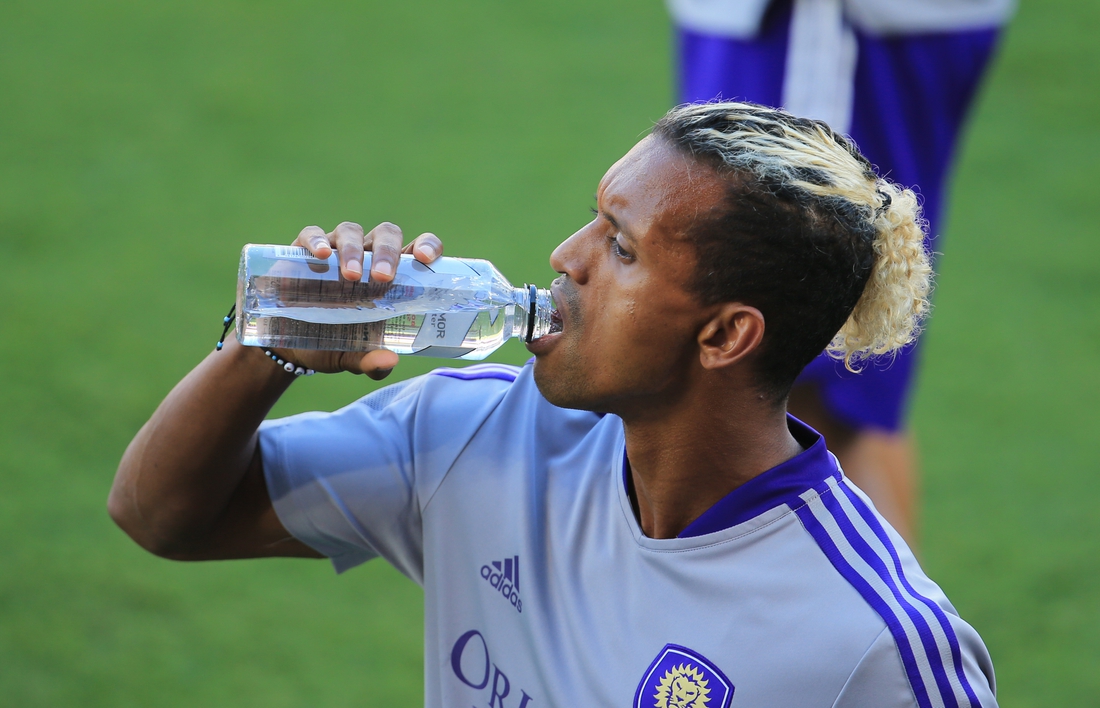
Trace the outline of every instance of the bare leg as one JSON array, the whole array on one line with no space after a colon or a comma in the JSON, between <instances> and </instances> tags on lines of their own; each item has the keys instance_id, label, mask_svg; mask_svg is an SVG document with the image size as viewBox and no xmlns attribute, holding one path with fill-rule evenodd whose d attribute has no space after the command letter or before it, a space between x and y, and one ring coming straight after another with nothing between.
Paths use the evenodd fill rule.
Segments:
<instances>
[{"instance_id":1,"label":"bare leg","mask_svg":"<svg viewBox=\"0 0 1100 708\"><path fill-rule=\"evenodd\" d=\"M873 429L859 430L837 421L824 406L816 388L812 386L798 386L792 391L788 406L791 414L807 423L825 436L829 449L838 457L847 477L870 497L879 511L902 536L912 548L916 550L918 464L916 452L911 433L906 429L895 433Z\"/></svg>"}]
</instances>

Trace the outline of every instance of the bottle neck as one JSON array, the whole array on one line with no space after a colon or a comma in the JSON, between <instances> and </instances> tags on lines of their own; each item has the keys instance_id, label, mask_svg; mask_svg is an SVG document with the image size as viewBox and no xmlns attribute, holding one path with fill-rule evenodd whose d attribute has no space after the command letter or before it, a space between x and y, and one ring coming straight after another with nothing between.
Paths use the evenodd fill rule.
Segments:
<instances>
[{"instance_id":1,"label":"bottle neck","mask_svg":"<svg viewBox=\"0 0 1100 708\"><path fill-rule=\"evenodd\" d=\"M538 288L533 285L525 285L524 287L514 288L513 297L515 308L512 337L518 338L527 343L539 338L550 332L552 320L552 314L555 305L549 290Z\"/></svg>"}]
</instances>

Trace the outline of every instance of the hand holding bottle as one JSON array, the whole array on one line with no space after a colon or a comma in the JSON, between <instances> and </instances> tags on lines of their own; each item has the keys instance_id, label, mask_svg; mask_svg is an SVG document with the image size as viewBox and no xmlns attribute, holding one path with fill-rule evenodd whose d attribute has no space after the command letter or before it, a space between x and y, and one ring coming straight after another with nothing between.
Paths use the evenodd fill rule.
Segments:
<instances>
[{"instance_id":1,"label":"hand holding bottle","mask_svg":"<svg viewBox=\"0 0 1100 708\"><path fill-rule=\"evenodd\" d=\"M399 227L386 221L366 233L361 225L351 222L343 222L328 234L319 226L308 226L301 231L292 245L306 248L316 257L327 260L335 250L338 255L341 276L347 281L358 281L363 279L364 252L372 252L369 280L385 283L393 280L400 253L412 254L419 262L429 264L441 256L443 249L442 241L432 233L423 233L407 245L403 245L403 233ZM332 373L343 371L367 375L376 380L384 379L398 362L398 355L386 349L378 349L366 352L346 352L293 349L275 349L275 353L287 360L319 372Z\"/></svg>"}]
</instances>

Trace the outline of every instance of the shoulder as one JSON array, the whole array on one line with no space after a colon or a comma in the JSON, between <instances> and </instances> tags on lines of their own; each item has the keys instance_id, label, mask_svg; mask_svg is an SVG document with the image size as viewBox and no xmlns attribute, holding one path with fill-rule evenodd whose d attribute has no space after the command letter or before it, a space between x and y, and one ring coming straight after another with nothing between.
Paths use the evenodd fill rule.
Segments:
<instances>
[{"instance_id":1,"label":"shoulder","mask_svg":"<svg viewBox=\"0 0 1100 708\"><path fill-rule=\"evenodd\" d=\"M460 425L459 420L484 421L491 416L495 419L489 431L502 432L534 427L549 428L563 433L568 429L576 427L580 431L587 431L604 416L592 412L564 409L553 405L543 397L534 380L534 359L520 367L493 363L459 368L439 368L420 378L414 383L418 409L434 418L444 417Z\"/></svg>"},{"instance_id":2,"label":"shoulder","mask_svg":"<svg viewBox=\"0 0 1100 708\"><path fill-rule=\"evenodd\" d=\"M491 466L501 471L534 464L534 469L548 468L563 458L582 454L605 436L592 434L597 430L607 429L620 430L613 425L600 425L607 417L593 412L560 408L543 398L534 380L532 360L521 367L506 367L494 364L456 369L438 369L421 379L414 446L421 455L429 451L455 445L458 440L463 440L462 460L479 460L489 455L497 463ZM481 470L480 477L492 472L479 462L472 465Z\"/></svg>"},{"instance_id":3,"label":"shoulder","mask_svg":"<svg viewBox=\"0 0 1100 708\"><path fill-rule=\"evenodd\" d=\"M931 688L913 679L907 668L902 648L889 628L884 628L855 666L833 704L833 708L907 708L911 706L956 705L971 708L997 708L997 703L992 668L980 639L972 628L956 616L950 615L963 651L954 658L959 666L958 676L964 677L965 681L945 674L936 677L943 688Z\"/></svg>"},{"instance_id":4,"label":"shoulder","mask_svg":"<svg viewBox=\"0 0 1100 708\"><path fill-rule=\"evenodd\" d=\"M880 617L886 627L858 665L844 692L854 696L866 685L895 679L900 670L913 696L904 705L980 705L993 705L994 679L988 651L974 630L961 619L940 588L925 574L899 535L882 518L864 494L844 479L832 478L802 496L806 503L795 511L806 529L836 571ZM871 705L855 702L837 705Z\"/></svg>"},{"instance_id":5,"label":"shoulder","mask_svg":"<svg viewBox=\"0 0 1100 708\"><path fill-rule=\"evenodd\" d=\"M432 422L465 427L471 424L475 425L494 413L507 399L526 398L539 395L536 388L525 386L522 380L523 367L492 363L459 368L438 368L410 383L410 390L406 395L415 397L416 414L429 418Z\"/></svg>"},{"instance_id":6,"label":"shoulder","mask_svg":"<svg viewBox=\"0 0 1100 708\"><path fill-rule=\"evenodd\" d=\"M261 427L261 444L266 465L269 460L288 466L316 467L320 458L331 466L342 460L349 466L358 465L364 454L400 465L445 471L463 451L496 445L501 439L517 444L538 439L544 444L572 446L591 431L601 417L592 413L556 408L541 396L532 376L532 363L519 367L500 364L483 364L462 368L440 368L421 376L384 387L333 413L312 412L265 422Z\"/></svg>"},{"instance_id":7,"label":"shoulder","mask_svg":"<svg viewBox=\"0 0 1100 708\"><path fill-rule=\"evenodd\" d=\"M280 434L299 429L315 430L370 426L396 422L411 425L428 418L440 422L459 425L476 421L490 414L513 389L513 385L522 370L518 367L498 364L486 364L463 368L440 368L421 376L387 385L334 412L310 412L264 422L263 428L269 434Z\"/></svg>"}]
</instances>

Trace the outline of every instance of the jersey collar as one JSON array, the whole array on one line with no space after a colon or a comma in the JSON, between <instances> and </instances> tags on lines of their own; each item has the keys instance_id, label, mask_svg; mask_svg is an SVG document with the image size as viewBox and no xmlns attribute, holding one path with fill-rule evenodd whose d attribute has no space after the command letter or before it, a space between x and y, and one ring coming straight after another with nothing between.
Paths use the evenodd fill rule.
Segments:
<instances>
[{"instance_id":1,"label":"jersey collar","mask_svg":"<svg viewBox=\"0 0 1100 708\"><path fill-rule=\"evenodd\" d=\"M731 491L691 523L679 534L677 538L692 538L724 530L754 518L767 511L783 504L794 508L802 504L799 495L830 477L840 478L841 474L835 459L827 449L823 436L798 419L787 415L788 426L793 436L803 448L802 452L789 460L768 470ZM623 483L629 497L629 465L624 450L623 459Z\"/></svg>"}]
</instances>

